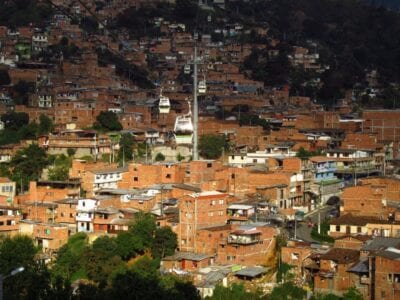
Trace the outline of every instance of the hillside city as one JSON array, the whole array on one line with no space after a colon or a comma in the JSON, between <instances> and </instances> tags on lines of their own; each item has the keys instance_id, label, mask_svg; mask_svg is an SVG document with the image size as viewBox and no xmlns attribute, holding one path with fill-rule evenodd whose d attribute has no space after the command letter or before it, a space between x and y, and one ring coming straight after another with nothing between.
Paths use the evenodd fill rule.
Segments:
<instances>
[{"instance_id":1,"label":"hillside city","mask_svg":"<svg viewBox=\"0 0 400 300\"><path fill-rule=\"evenodd\" d=\"M399 300L400 294L400 41L400 13L395 1L339 0L97 0L0 0L0 299L230 299Z\"/></svg>"}]
</instances>

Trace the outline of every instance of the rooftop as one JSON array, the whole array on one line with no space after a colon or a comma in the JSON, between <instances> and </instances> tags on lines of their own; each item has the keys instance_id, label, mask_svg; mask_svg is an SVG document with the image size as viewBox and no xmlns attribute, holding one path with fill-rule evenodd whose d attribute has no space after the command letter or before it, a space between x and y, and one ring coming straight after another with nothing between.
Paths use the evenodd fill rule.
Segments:
<instances>
[{"instance_id":1,"label":"rooftop","mask_svg":"<svg viewBox=\"0 0 400 300\"><path fill-rule=\"evenodd\" d=\"M392 222L388 220L383 220L378 218L365 216L356 216L350 213L343 215L335 219L330 222L331 225L349 225L360 226L364 226L367 224L392 224ZM400 221L395 221L394 224L400 224Z\"/></svg>"},{"instance_id":2,"label":"rooftop","mask_svg":"<svg viewBox=\"0 0 400 300\"><path fill-rule=\"evenodd\" d=\"M321 255L320 259L323 260L332 260L338 263L339 264L345 264L357 261L359 258L360 254L358 250L347 249L343 248L333 248L325 254Z\"/></svg>"},{"instance_id":3,"label":"rooftop","mask_svg":"<svg viewBox=\"0 0 400 300\"><path fill-rule=\"evenodd\" d=\"M267 269L263 267L260 267L256 266L254 267L247 267L235 273L236 276L249 277L254 278L266 273L267 271Z\"/></svg>"},{"instance_id":4,"label":"rooftop","mask_svg":"<svg viewBox=\"0 0 400 300\"><path fill-rule=\"evenodd\" d=\"M170 261L179 261L184 259L185 260L200 261L205 259L211 257L210 255L198 253L190 252L178 252L174 254L174 255L163 258L163 260Z\"/></svg>"},{"instance_id":5,"label":"rooftop","mask_svg":"<svg viewBox=\"0 0 400 300\"><path fill-rule=\"evenodd\" d=\"M391 247L400 249L400 238L379 237L375 237L375 238L370 240L365 246L360 249L363 251L381 251Z\"/></svg>"}]
</instances>

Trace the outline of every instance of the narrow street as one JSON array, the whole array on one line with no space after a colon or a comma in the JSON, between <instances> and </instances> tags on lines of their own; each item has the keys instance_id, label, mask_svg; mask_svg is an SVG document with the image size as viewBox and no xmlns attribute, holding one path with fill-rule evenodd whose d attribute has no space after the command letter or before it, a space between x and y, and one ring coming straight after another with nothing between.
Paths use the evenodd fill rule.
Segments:
<instances>
[{"instance_id":1,"label":"narrow street","mask_svg":"<svg viewBox=\"0 0 400 300\"><path fill-rule=\"evenodd\" d=\"M308 224L307 219L310 218L313 224L318 224L318 215L320 215L320 221L323 222L327 216L329 212L334 207L328 205L313 211L305 216L305 221L301 222L296 222L297 226L296 234L296 239L302 240L308 242L312 242L319 243L319 242L314 240L311 236L311 232L312 228L308 226ZM289 235L292 239L293 238L295 237L295 231L296 230L292 229L289 231Z\"/></svg>"}]
</instances>

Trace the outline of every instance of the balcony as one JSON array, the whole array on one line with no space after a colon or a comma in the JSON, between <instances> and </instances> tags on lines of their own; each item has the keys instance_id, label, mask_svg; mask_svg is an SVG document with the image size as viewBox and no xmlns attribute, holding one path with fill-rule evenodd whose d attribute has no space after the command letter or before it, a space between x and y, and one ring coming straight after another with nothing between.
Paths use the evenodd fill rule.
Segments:
<instances>
[{"instance_id":1,"label":"balcony","mask_svg":"<svg viewBox=\"0 0 400 300\"><path fill-rule=\"evenodd\" d=\"M84 213L78 213L78 215L76 217L76 221L79 222L91 222L93 220L93 216L92 214Z\"/></svg>"},{"instance_id":2,"label":"balcony","mask_svg":"<svg viewBox=\"0 0 400 300\"><path fill-rule=\"evenodd\" d=\"M337 168L336 173L344 173L351 174L358 173L356 174L368 173L381 172L381 169L374 165L368 165L366 166L356 166L358 167L350 166L341 166Z\"/></svg>"},{"instance_id":3,"label":"balcony","mask_svg":"<svg viewBox=\"0 0 400 300\"><path fill-rule=\"evenodd\" d=\"M252 231L254 232L245 232L241 233L235 232L237 233L231 233L228 238L228 243L231 244L236 244L247 245L259 243L261 240L261 232L254 230Z\"/></svg>"},{"instance_id":4,"label":"balcony","mask_svg":"<svg viewBox=\"0 0 400 300\"><path fill-rule=\"evenodd\" d=\"M338 169L337 168L332 166L333 167L318 167L314 170L318 173L334 172Z\"/></svg>"}]
</instances>

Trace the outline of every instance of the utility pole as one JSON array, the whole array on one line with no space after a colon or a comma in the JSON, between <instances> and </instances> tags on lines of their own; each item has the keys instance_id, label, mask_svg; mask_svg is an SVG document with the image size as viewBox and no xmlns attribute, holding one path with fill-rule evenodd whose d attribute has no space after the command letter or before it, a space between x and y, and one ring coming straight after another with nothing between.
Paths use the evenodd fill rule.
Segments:
<instances>
[{"instance_id":1,"label":"utility pole","mask_svg":"<svg viewBox=\"0 0 400 300\"><path fill-rule=\"evenodd\" d=\"M123 155L122 160L123 158L122 166L125 167L125 149L126 148L122 147Z\"/></svg>"},{"instance_id":2,"label":"utility pole","mask_svg":"<svg viewBox=\"0 0 400 300\"><path fill-rule=\"evenodd\" d=\"M322 233L321 232L321 228L320 215L320 210L318 213L318 234Z\"/></svg>"},{"instance_id":3,"label":"utility pole","mask_svg":"<svg viewBox=\"0 0 400 300\"><path fill-rule=\"evenodd\" d=\"M194 66L193 87L193 160L197 160L199 159L198 150L198 104L197 93L198 85L197 80L198 80L197 59L197 48L196 41L195 39L194 52L194 63L193 61Z\"/></svg>"}]
</instances>

